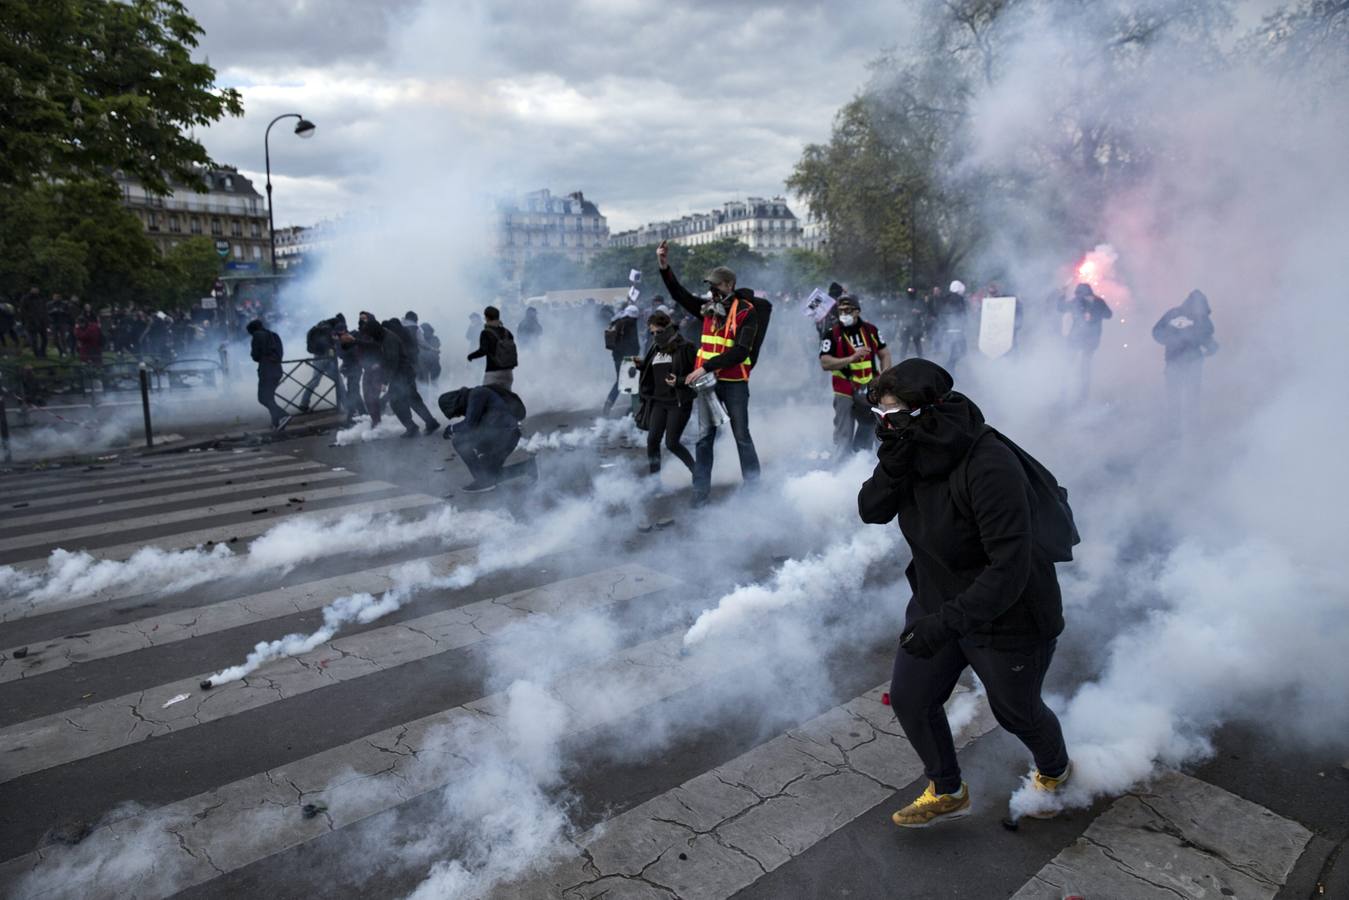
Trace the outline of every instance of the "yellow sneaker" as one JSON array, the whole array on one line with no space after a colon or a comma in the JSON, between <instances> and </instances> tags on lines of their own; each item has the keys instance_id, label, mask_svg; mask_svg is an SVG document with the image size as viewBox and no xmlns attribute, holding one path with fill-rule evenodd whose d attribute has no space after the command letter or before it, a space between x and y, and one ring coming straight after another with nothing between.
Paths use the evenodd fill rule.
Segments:
<instances>
[{"instance_id":1,"label":"yellow sneaker","mask_svg":"<svg viewBox=\"0 0 1349 900\"><path fill-rule=\"evenodd\" d=\"M1054 778L1043 775L1037 770L1032 776L1032 784L1035 790L1052 794L1056 793L1062 785L1068 781L1072 772L1072 765L1070 760L1061 776ZM1055 817L1060 810L1056 807L1039 812L1026 812L1027 817L1038 819L1050 819Z\"/></svg>"},{"instance_id":2,"label":"yellow sneaker","mask_svg":"<svg viewBox=\"0 0 1349 900\"><path fill-rule=\"evenodd\" d=\"M962 818L970 814L970 798L967 784L962 782L960 792L953 794L936 794L934 783L930 782L923 793L909 804L892 815L892 820L896 826L911 828L922 828L939 821Z\"/></svg>"}]
</instances>

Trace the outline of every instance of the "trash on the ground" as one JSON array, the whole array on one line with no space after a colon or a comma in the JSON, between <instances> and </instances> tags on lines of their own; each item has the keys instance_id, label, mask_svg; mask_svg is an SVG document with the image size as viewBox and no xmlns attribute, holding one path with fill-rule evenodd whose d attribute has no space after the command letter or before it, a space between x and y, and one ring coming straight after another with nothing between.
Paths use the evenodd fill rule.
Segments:
<instances>
[{"instance_id":1,"label":"trash on the ground","mask_svg":"<svg viewBox=\"0 0 1349 900\"><path fill-rule=\"evenodd\" d=\"M68 845L75 845L79 843L91 832L92 828L89 822L77 819L72 819L54 826L50 832L50 841Z\"/></svg>"},{"instance_id":2,"label":"trash on the ground","mask_svg":"<svg viewBox=\"0 0 1349 900\"><path fill-rule=\"evenodd\" d=\"M20 503L14 504L13 503L12 508L19 509L28 507L28 502L24 502Z\"/></svg>"},{"instance_id":3,"label":"trash on the ground","mask_svg":"<svg viewBox=\"0 0 1349 900\"><path fill-rule=\"evenodd\" d=\"M231 537L228 539L228 543L234 543L238 541L238 537L236 535L235 537Z\"/></svg>"},{"instance_id":4,"label":"trash on the ground","mask_svg":"<svg viewBox=\"0 0 1349 900\"><path fill-rule=\"evenodd\" d=\"M1009 831L1017 831L1019 828L1019 824L1017 820L1009 817L1005 817L1001 821L1002 826Z\"/></svg>"},{"instance_id":5,"label":"trash on the ground","mask_svg":"<svg viewBox=\"0 0 1349 900\"><path fill-rule=\"evenodd\" d=\"M259 508L261 509L256 509L249 511L254 515L258 514L267 513L269 510L269 508Z\"/></svg>"},{"instance_id":6,"label":"trash on the ground","mask_svg":"<svg viewBox=\"0 0 1349 900\"><path fill-rule=\"evenodd\" d=\"M81 696L81 699L87 699L95 695L96 692L89 692Z\"/></svg>"},{"instance_id":7,"label":"trash on the ground","mask_svg":"<svg viewBox=\"0 0 1349 900\"><path fill-rule=\"evenodd\" d=\"M442 472L446 470L446 466L439 466L441 467L437 467L432 471L441 472Z\"/></svg>"},{"instance_id":8,"label":"trash on the ground","mask_svg":"<svg viewBox=\"0 0 1349 900\"><path fill-rule=\"evenodd\" d=\"M12 657L16 659L21 659L27 657L29 651L27 646L16 649L12 653Z\"/></svg>"},{"instance_id":9,"label":"trash on the ground","mask_svg":"<svg viewBox=\"0 0 1349 900\"><path fill-rule=\"evenodd\" d=\"M191 695L187 693L181 693L176 695L163 704L162 708L168 708L168 707L185 700Z\"/></svg>"},{"instance_id":10,"label":"trash on the ground","mask_svg":"<svg viewBox=\"0 0 1349 900\"><path fill-rule=\"evenodd\" d=\"M208 678L200 682L200 688L203 690L210 690L213 686L212 680Z\"/></svg>"},{"instance_id":11,"label":"trash on the ground","mask_svg":"<svg viewBox=\"0 0 1349 900\"><path fill-rule=\"evenodd\" d=\"M881 704L887 706L891 705L890 693L886 692L881 695Z\"/></svg>"},{"instance_id":12,"label":"trash on the ground","mask_svg":"<svg viewBox=\"0 0 1349 900\"><path fill-rule=\"evenodd\" d=\"M305 804L302 808L302 813L305 819L310 819L316 817L319 813L326 812L328 808L326 804L316 801L317 802Z\"/></svg>"},{"instance_id":13,"label":"trash on the ground","mask_svg":"<svg viewBox=\"0 0 1349 900\"><path fill-rule=\"evenodd\" d=\"M686 861L688 858L687 854L683 852L678 854L678 858L683 861Z\"/></svg>"},{"instance_id":14,"label":"trash on the ground","mask_svg":"<svg viewBox=\"0 0 1349 900\"><path fill-rule=\"evenodd\" d=\"M287 498L289 503L301 504L305 502L303 498L296 497Z\"/></svg>"},{"instance_id":15,"label":"trash on the ground","mask_svg":"<svg viewBox=\"0 0 1349 900\"><path fill-rule=\"evenodd\" d=\"M346 471L345 467L334 467L333 466L332 471Z\"/></svg>"}]
</instances>

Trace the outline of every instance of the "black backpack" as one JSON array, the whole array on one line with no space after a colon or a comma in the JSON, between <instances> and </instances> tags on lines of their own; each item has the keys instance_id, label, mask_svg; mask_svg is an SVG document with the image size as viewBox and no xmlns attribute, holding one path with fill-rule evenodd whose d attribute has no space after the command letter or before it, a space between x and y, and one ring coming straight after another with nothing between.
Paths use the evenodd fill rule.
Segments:
<instances>
[{"instance_id":1,"label":"black backpack","mask_svg":"<svg viewBox=\"0 0 1349 900\"><path fill-rule=\"evenodd\" d=\"M504 327L497 336L497 341L491 357L494 365L500 369L514 368L518 366L518 356L517 347L513 337Z\"/></svg>"},{"instance_id":2,"label":"black backpack","mask_svg":"<svg viewBox=\"0 0 1349 900\"><path fill-rule=\"evenodd\" d=\"M754 342L752 346L750 359L753 365L758 365L773 309L771 302L765 299L755 296L752 302L757 315L758 327Z\"/></svg>"},{"instance_id":3,"label":"black backpack","mask_svg":"<svg viewBox=\"0 0 1349 900\"><path fill-rule=\"evenodd\" d=\"M1053 474L1030 454L992 427L985 426L974 441L962 462L951 472L950 481L952 497L961 513L972 519L973 515L968 478L968 464L970 456L979 440L989 433L995 436L1017 456L1028 479L1033 497L1035 520L1034 540L1037 547L1053 562L1067 562L1073 559L1072 548L1081 541L1068 500L1068 491L1059 484Z\"/></svg>"}]
</instances>

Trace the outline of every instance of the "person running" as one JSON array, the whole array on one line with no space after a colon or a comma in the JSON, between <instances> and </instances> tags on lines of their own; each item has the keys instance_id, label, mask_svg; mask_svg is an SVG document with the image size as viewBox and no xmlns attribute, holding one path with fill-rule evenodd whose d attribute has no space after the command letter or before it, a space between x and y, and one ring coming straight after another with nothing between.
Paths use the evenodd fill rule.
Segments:
<instances>
[{"instance_id":1,"label":"person running","mask_svg":"<svg viewBox=\"0 0 1349 900\"><path fill-rule=\"evenodd\" d=\"M883 524L896 520L913 553L905 574L912 592L894 665L890 696L892 710L924 766L929 783L921 794L891 817L898 827L920 827L970 813L970 792L962 777L944 705L965 668L972 667L983 684L995 719L1030 750L1037 768L1031 779L1037 790L1056 792L1071 776L1071 766L1059 721L1041 698L1042 685L1064 625L1060 590L1053 560L1038 538L1041 524L1050 520L1050 510L1034 506L1035 491L1020 451L987 426L975 402L955 391L949 372L929 361L909 358L880 376L872 391L879 423L878 466L858 494L859 517L866 523Z\"/></svg>"},{"instance_id":2,"label":"person running","mask_svg":"<svg viewBox=\"0 0 1349 900\"><path fill-rule=\"evenodd\" d=\"M486 359L483 385L497 385L509 391L513 388L513 372L518 364L518 353L514 335L501 323L500 312L494 305L484 308L484 324L478 338L478 349L466 356L469 362L482 358Z\"/></svg>"},{"instance_id":3,"label":"person running","mask_svg":"<svg viewBox=\"0 0 1349 900\"><path fill-rule=\"evenodd\" d=\"M709 501L717 426L707 403L719 401L724 404L736 445L744 482L752 483L760 477L760 464L749 428L749 381L754 360L753 353L760 337L761 321L752 290L737 287L735 272L721 265L708 272L704 280L710 290L710 298L704 301L684 288L669 265L667 242L662 241L656 249L659 271L670 297L691 315L701 316L702 329L697 357L698 367L684 379L690 387L709 372L716 376L715 395L699 405L699 431L695 451L692 503L696 507L704 505Z\"/></svg>"},{"instance_id":4,"label":"person running","mask_svg":"<svg viewBox=\"0 0 1349 900\"><path fill-rule=\"evenodd\" d=\"M852 452L870 450L874 440L873 417L866 397L867 387L878 373L889 369L891 360L889 351L876 326L861 319L860 303L850 295L843 295L837 302L838 319L832 330L822 341L819 357L821 368L832 375L833 399L833 435L836 461L844 459Z\"/></svg>"},{"instance_id":5,"label":"person running","mask_svg":"<svg viewBox=\"0 0 1349 900\"><path fill-rule=\"evenodd\" d=\"M419 361L420 347L417 341L415 330L407 328L406 320L391 318L381 323L386 332L396 336L398 343L397 362L389 368L388 393L390 405L406 429L403 437L408 438L417 437L419 433L412 421L412 413L416 414L424 422L424 433L428 435L440 429L439 423L427 408L419 393L416 382L416 372Z\"/></svg>"},{"instance_id":6,"label":"person running","mask_svg":"<svg viewBox=\"0 0 1349 900\"><path fill-rule=\"evenodd\" d=\"M603 414L608 416L620 393L620 375L624 360L637 358L641 356L638 328L639 308L633 304L628 304L620 309L605 329L604 338L606 348L610 351L615 371L615 379L603 407Z\"/></svg>"},{"instance_id":7,"label":"person running","mask_svg":"<svg viewBox=\"0 0 1349 900\"><path fill-rule=\"evenodd\" d=\"M661 443L693 473L695 459L682 444L681 438L692 412L695 393L683 381L697 366L697 348L684 340L668 314L657 311L649 317L647 325L652 344L640 363L639 397L648 404L649 414L647 421L647 450L649 474L658 474L661 469Z\"/></svg>"},{"instance_id":8,"label":"person running","mask_svg":"<svg viewBox=\"0 0 1349 900\"><path fill-rule=\"evenodd\" d=\"M279 335L265 328L261 320L255 319L248 323L246 330L251 336L251 357L258 365L258 402L266 408L270 416L273 429L277 431L283 430L291 418L276 403L275 392L283 377L282 364L284 353L282 341Z\"/></svg>"}]
</instances>

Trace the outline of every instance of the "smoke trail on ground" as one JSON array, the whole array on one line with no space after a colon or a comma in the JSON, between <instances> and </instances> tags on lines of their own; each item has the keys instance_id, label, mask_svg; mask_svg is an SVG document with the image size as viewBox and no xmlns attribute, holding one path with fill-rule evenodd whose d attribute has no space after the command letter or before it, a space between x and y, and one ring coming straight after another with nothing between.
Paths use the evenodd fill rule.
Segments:
<instances>
[{"instance_id":1,"label":"smoke trail on ground","mask_svg":"<svg viewBox=\"0 0 1349 900\"><path fill-rule=\"evenodd\" d=\"M370 416L358 416L351 426L337 431L334 438L334 443L339 446L347 446L392 438L401 435L404 431L403 425L393 416L384 416L378 426L372 426Z\"/></svg>"},{"instance_id":2,"label":"smoke trail on ground","mask_svg":"<svg viewBox=\"0 0 1349 900\"><path fill-rule=\"evenodd\" d=\"M644 441L644 436L640 434L631 417L625 416L618 418L597 417L589 427L535 433L521 443L521 449L527 452L538 452L542 450L575 450L589 447L609 445L625 441L630 442Z\"/></svg>"},{"instance_id":3,"label":"smoke trail on ground","mask_svg":"<svg viewBox=\"0 0 1349 900\"><path fill-rule=\"evenodd\" d=\"M473 542L509 519L492 511L459 510L447 505L419 518L405 519L390 513L354 513L335 518L305 517L283 522L254 540L244 553L237 553L224 544L175 552L146 546L124 561L101 560L84 551L53 550L44 568L34 572L0 566L0 583L5 586L6 596L0 598L0 614L53 601L87 596L114 590L126 593L167 592L181 590L222 577L249 576L272 570L284 572L302 564L333 555L354 554L369 555L392 550L428 539L440 539L449 542Z\"/></svg>"}]
</instances>

